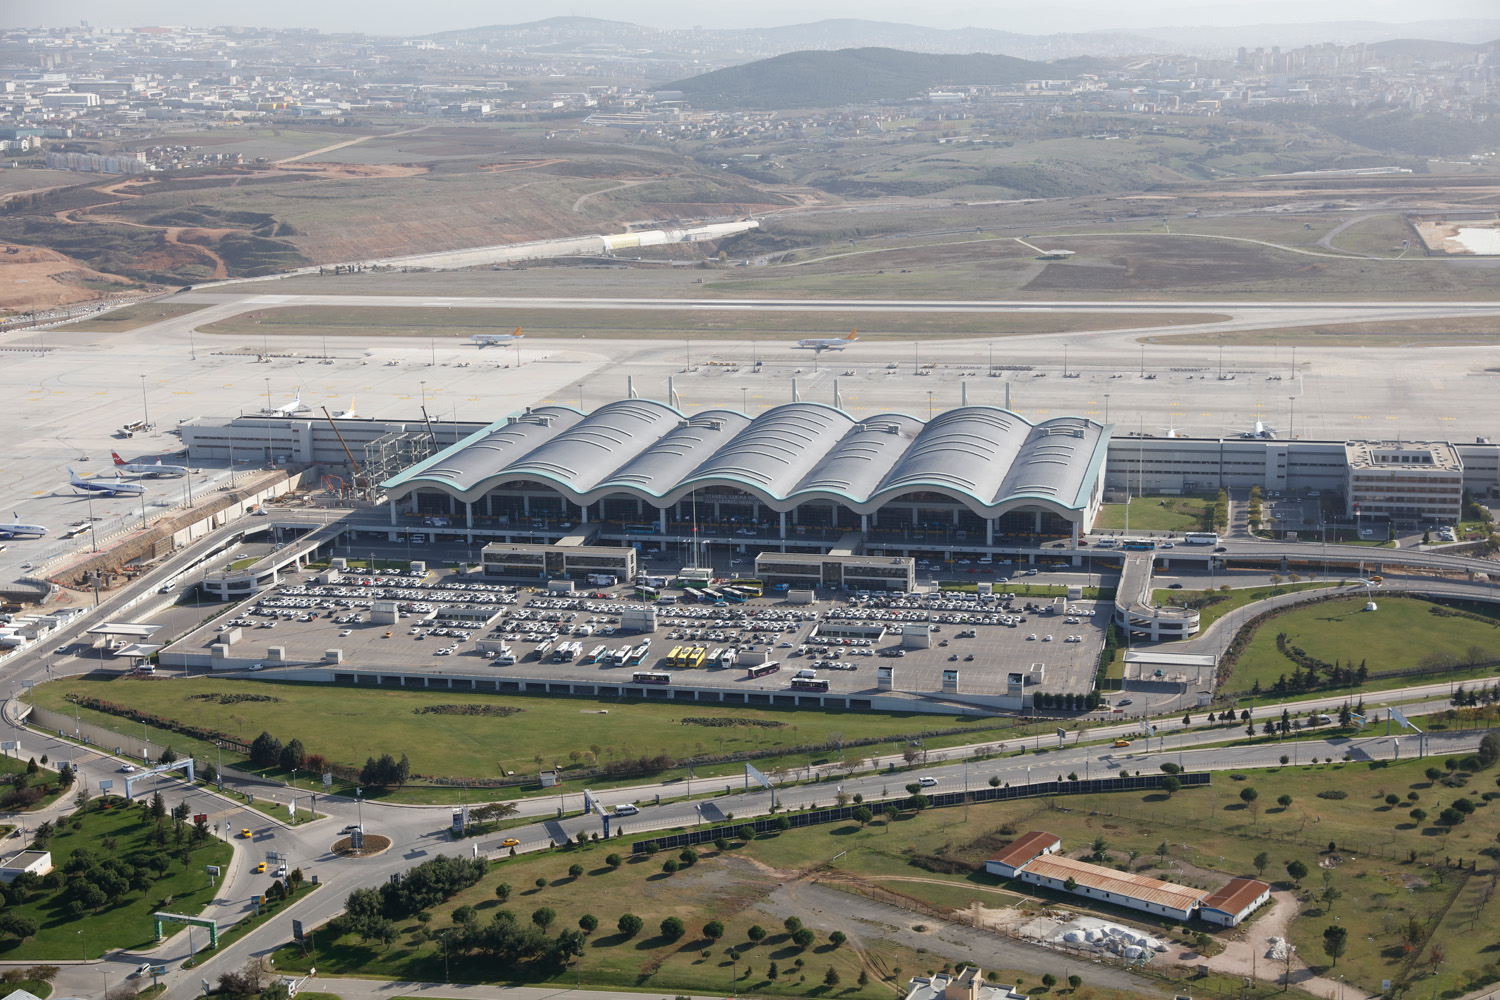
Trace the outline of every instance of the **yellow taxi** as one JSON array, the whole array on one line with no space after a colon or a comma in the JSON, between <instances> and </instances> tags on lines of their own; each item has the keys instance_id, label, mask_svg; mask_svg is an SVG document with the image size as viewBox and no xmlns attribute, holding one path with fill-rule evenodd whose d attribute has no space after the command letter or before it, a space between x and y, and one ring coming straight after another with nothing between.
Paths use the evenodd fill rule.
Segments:
<instances>
[{"instance_id":1,"label":"yellow taxi","mask_svg":"<svg viewBox=\"0 0 1500 1000\"><path fill-rule=\"evenodd\" d=\"M255 874L263 874L267 871L267 866L265 862L263 862L258 864L255 870Z\"/></svg>"},{"instance_id":2,"label":"yellow taxi","mask_svg":"<svg viewBox=\"0 0 1500 1000\"><path fill-rule=\"evenodd\" d=\"M247 839L251 838L252 834L251 830L248 828L242 828L239 833L239 837Z\"/></svg>"},{"instance_id":3,"label":"yellow taxi","mask_svg":"<svg viewBox=\"0 0 1500 1000\"><path fill-rule=\"evenodd\" d=\"M1131 744L1129 740L1121 739L1116 739L1113 744L1114 747L1119 748L1129 747Z\"/></svg>"},{"instance_id":4,"label":"yellow taxi","mask_svg":"<svg viewBox=\"0 0 1500 1000\"><path fill-rule=\"evenodd\" d=\"M515 838L505 838L502 842L502 847L514 847L519 845L519 840Z\"/></svg>"}]
</instances>

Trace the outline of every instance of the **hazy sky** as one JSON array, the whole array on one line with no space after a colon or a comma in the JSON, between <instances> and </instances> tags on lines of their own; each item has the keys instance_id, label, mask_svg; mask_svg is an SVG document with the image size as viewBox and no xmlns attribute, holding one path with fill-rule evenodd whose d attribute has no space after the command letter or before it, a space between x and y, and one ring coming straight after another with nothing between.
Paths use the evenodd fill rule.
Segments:
<instances>
[{"instance_id":1,"label":"hazy sky","mask_svg":"<svg viewBox=\"0 0 1500 1000\"><path fill-rule=\"evenodd\" d=\"M560 15L589 16L659 26L751 27L803 23L826 18L853 17L949 28L976 26L1039 33L1164 25L1216 25L1345 20L1408 22L1423 19L1500 17L1496 0L1427 0L1419 4L1396 0L1065 0L1059 7L1035 0L960 1L920 5L904 0L759 0L755 3L704 4L701 0L634 0L624 3L595 0L562 0L554 4L519 3L514 0L427 0L419 3L378 0L260 0L253 4L219 4L195 0L49 0L45 3L0 2L0 23L6 26L61 25L87 20L96 25L217 24L313 27L328 31L352 30L409 35L488 24L515 24Z\"/></svg>"}]
</instances>

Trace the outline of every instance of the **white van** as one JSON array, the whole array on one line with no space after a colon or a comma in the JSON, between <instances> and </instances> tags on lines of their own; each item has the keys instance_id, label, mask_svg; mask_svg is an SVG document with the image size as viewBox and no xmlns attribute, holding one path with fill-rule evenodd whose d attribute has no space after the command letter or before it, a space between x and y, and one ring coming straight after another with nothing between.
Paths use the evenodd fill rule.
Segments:
<instances>
[{"instance_id":1,"label":"white van","mask_svg":"<svg viewBox=\"0 0 1500 1000\"><path fill-rule=\"evenodd\" d=\"M621 804L615 806L613 811L615 816L628 816L638 814L639 810L634 804Z\"/></svg>"}]
</instances>

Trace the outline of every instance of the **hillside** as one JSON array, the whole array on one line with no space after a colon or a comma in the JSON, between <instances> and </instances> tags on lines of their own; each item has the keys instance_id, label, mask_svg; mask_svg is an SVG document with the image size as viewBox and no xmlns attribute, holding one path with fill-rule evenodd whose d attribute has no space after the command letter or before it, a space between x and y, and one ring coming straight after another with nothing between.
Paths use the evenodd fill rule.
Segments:
<instances>
[{"instance_id":1,"label":"hillside","mask_svg":"<svg viewBox=\"0 0 1500 1000\"><path fill-rule=\"evenodd\" d=\"M990 54L944 55L907 52L888 48L858 48L827 52L811 51L796 52L720 70L676 82L669 87L680 91L699 108L760 110L827 107L884 100L901 101L918 96L928 90L961 83L1003 84L1056 74L1056 68L1043 63Z\"/></svg>"}]
</instances>

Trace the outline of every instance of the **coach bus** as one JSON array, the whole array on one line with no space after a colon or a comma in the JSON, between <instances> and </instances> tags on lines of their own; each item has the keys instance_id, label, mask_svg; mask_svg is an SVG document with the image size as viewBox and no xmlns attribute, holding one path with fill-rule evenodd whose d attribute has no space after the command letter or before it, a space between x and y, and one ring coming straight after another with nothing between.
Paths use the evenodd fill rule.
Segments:
<instances>
[{"instance_id":1,"label":"coach bus","mask_svg":"<svg viewBox=\"0 0 1500 1000\"><path fill-rule=\"evenodd\" d=\"M642 684L669 685L672 680L672 675L666 672L656 671L636 671L632 677L633 683Z\"/></svg>"},{"instance_id":2,"label":"coach bus","mask_svg":"<svg viewBox=\"0 0 1500 1000\"><path fill-rule=\"evenodd\" d=\"M1209 532L1189 532L1184 534L1183 538L1184 544L1195 545L1200 545L1217 546L1220 541L1220 537L1217 533Z\"/></svg>"}]
</instances>

